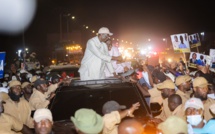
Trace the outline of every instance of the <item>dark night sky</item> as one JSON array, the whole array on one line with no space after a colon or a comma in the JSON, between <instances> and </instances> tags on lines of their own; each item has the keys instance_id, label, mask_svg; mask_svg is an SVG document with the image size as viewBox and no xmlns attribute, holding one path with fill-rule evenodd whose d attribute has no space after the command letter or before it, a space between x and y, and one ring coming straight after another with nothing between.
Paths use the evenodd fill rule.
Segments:
<instances>
[{"instance_id":1,"label":"dark night sky","mask_svg":"<svg viewBox=\"0 0 215 134\"><path fill-rule=\"evenodd\" d=\"M113 32L115 38L119 38L138 43L148 38L159 38L168 37L172 34L182 33L186 33L190 34L203 31L208 32L215 32L215 20L214 18L215 12L212 1L194 0L196 1L188 0L155 1L135 0L109 0L105 1L99 0L80 0L76 1L72 0L38 0L37 11L35 16L31 24L25 32L25 42L27 46L37 52L45 51L46 41L46 34L54 32L59 33L59 13L70 13L76 17L77 21L75 25L87 24L95 30L97 31L100 27L105 26L109 28L111 32ZM1 43L0 51L6 51L10 55L11 51L8 50L15 50L22 46L22 38L21 34L17 35L6 35L0 34L0 45Z\"/></svg>"}]
</instances>

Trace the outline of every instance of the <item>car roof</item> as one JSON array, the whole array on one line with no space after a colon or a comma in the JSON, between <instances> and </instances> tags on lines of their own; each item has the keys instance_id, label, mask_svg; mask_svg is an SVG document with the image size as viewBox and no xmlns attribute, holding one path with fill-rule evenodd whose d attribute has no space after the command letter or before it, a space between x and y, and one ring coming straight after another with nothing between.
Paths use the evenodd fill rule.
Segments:
<instances>
[{"instance_id":1,"label":"car roof","mask_svg":"<svg viewBox=\"0 0 215 134\"><path fill-rule=\"evenodd\" d=\"M108 101L113 100L117 101L120 105L126 105L127 108L129 108L135 103L139 101L141 105L139 109L134 113L135 117L140 118L147 118L151 113L147 104L146 103L144 98L137 88L132 84L130 83L122 83L122 81L117 79L105 79L103 80L94 80L86 81L76 80L72 82L71 82L70 86L64 86L60 88L56 91L56 95L55 97L49 106L49 107L52 112L54 121L69 120L71 116L74 116L75 111L81 108L89 108L94 110L101 115L102 115L102 107L104 103Z\"/></svg>"},{"instance_id":2,"label":"car roof","mask_svg":"<svg viewBox=\"0 0 215 134\"><path fill-rule=\"evenodd\" d=\"M68 64L66 65L51 65L49 66L49 70L48 71L61 69L65 69L76 68L80 68L80 65L76 64Z\"/></svg>"}]
</instances>

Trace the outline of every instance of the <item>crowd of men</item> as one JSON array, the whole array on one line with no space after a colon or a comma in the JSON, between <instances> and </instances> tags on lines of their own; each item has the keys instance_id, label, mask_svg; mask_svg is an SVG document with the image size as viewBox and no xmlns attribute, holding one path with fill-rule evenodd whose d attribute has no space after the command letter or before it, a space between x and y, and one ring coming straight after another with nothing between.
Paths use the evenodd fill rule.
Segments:
<instances>
[{"instance_id":1,"label":"crowd of men","mask_svg":"<svg viewBox=\"0 0 215 134\"><path fill-rule=\"evenodd\" d=\"M107 42L112 34L108 29L103 27L98 31L98 36L94 37L88 41L86 51L79 70L81 80L103 79L109 77L115 77L123 80L123 81L132 83L136 85L144 97L149 107L152 108L152 104L158 104L160 107L159 113L149 120L147 124L153 124L158 130L156 131L166 134L172 134L215 133L211 129L215 125L214 121L215 111L215 102L214 73L210 71L208 66L197 65L196 70L186 68L186 63L180 61L170 63L163 61L163 64L149 65L146 58L140 59L134 64L124 63L120 55L110 55L111 45ZM1 80L0 95L0 133L48 133L53 133L52 128L53 123L52 114L48 107L51 100L55 95L55 91L62 83L66 85L68 84L66 80L59 81L60 77L53 77L48 83L43 74L35 73L30 73L23 68L18 71L13 63L9 73ZM143 134L145 126L135 119L133 114L140 106L139 101L126 110L125 106L118 104L116 101L112 100L104 104L102 109L103 115L96 113L93 109L83 108L77 110L74 115L71 115L71 119L78 134L97 134L101 133L106 134ZM109 71L108 76L105 71Z\"/></svg>"}]
</instances>

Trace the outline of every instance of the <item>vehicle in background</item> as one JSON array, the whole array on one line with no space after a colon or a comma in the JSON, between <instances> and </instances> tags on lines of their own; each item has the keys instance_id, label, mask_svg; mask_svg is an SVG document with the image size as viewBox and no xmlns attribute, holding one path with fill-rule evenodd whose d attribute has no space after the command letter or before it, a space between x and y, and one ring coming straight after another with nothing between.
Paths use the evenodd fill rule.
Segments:
<instances>
[{"instance_id":1,"label":"vehicle in background","mask_svg":"<svg viewBox=\"0 0 215 134\"><path fill-rule=\"evenodd\" d=\"M80 67L80 65L75 65L77 64L73 65L70 64L66 65L51 65L47 71L45 72L46 74L46 80L50 80L52 76L57 75L58 75L61 79L66 78L80 79L80 76L78 71Z\"/></svg>"}]
</instances>

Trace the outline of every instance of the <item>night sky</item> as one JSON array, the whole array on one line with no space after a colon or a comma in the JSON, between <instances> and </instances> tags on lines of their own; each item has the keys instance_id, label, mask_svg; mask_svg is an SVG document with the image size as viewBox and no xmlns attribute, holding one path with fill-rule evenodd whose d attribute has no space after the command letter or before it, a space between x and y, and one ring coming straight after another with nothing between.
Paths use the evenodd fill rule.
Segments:
<instances>
[{"instance_id":1,"label":"night sky","mask_svg":"<svg viewBox=\"0 0 215 134\"><path fill-rule=\"evenodd\" d=\"M41 56L50 56L46 52L48 48L46 36L49 33L59 33L59 13L65 14L69 13L77 18L75 23L70 24L73 30L81 30L79 26L85 24L92 28L97 32L99 28L103 26L107 27L114 33L114 37L127 40L136 43L140 43L148 38L169 38L170 34L186 33L190 34L203 32L215 32L215 20L214 18L215 12L212 1L200 0L177 0L165 1L157 0L159 1L131 0L105 0L107 1L99 0L76 0L78 1L70 0L38 0L37 11L35 16L32 22L25 32L25 44L29 47L30 51L35 51ZM23 43L22 34L12 35L0 34L0 45L1 43L0 51L6 51L8 57L14 54L16 50L22 46ZM64 33L67 30L63 29Z\"/></svg>"}]
</instances>

